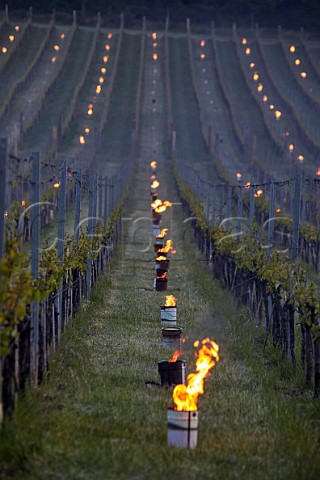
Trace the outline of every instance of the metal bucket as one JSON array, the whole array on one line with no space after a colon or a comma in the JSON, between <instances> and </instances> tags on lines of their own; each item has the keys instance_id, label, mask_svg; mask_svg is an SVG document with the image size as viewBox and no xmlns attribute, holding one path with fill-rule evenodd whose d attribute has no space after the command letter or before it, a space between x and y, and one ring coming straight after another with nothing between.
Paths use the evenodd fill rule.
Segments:
<instances>
[{"instance_id":1,"label":"metal bucket","mask_svg":"<svg viewBox=\"0 0 320 480\"><path fill-rule=\"evenodd\" d=\"M153 225L153 236L155 237L160 234L160 230L161 231L159 226L157 225Z\"/></svg>"},{"instance_id":2,"label":"metal bucket","mask_svg":"<svg viewBox=\"0 0 320 480\"><path fill-rule=\"evenodd\" d=\"M161 308L161 312L160 316L162 324L170 324L171 326L175 326L176 324L176 306L164 306L164 305L159 308Z\"/></svg>"},{"instance_id":3,"label":"metal bucket","mask_svg":"<svg viewBox=\"0 0 320 480\"><path fill-rule=\"evenodd\" d=\"M162 330L162 344L163 348L167 348L175 350L179 350L181 346L181 338L182 328L180 327L164 327L160 330Z\"/></svg>"},{"instance_id":4,"label":"metal bucket","mask_svg":"<svg viewBox=\"0 0 320 480\"><path fill-rule=\"evenodd\" d=\"M159 278L155 277L154 280L154 290L157 291L165 291L167 290L167 286L168 280L167 278Z\"/></svg>"},{"instance_id":5,"label":"metal bucket","mask_svg":"<svg viewBox=\"0 0 320 480\"><path fill-rule=\"evenodd\" d=\"M170 407L167 411L167 440L168 446L174 446L180 448L187 448L194 449L197 445L198 421L198 411L177 411Z\"/></svg>"},{"instance_id":6,"label":"metal bucket","mask_svg":"<svg viewBox=\"0 0 320 480\"><path fill-rule=\"evenodd\" d=\"M168 386L181 384L185 384L185 360L178 360L174 362L169 362L164 360L158 363L158 370L160 377L162 387L163 386Z\"/></svg>"},{"instance_id":7,"label":"metal bucket","mask_svg":"<svg viewBox=\"0 0 320 480\"><path fill-rule=\"evenodd\" d=\"M169 268L170 264L170 260L169 259L157 261L157 259L155 265L156 270L163 270L167 271Z\"/></svg>"}]
</instances>

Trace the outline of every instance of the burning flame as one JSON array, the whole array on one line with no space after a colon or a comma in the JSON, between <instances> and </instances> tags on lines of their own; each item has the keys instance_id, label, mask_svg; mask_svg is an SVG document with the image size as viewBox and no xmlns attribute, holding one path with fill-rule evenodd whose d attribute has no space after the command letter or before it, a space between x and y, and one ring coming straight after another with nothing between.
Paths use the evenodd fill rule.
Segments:
<instances>
[{"instance_id":1,"label":"burning flame","mask_svg":"<svg viewBox=\"0 0 320 480\"><path fill-rule=\"evenodd\" d=\"M161 230L159 235L156 236L156 238L163 238L167 235L168 231L168 228L165 228Z\"/></svg>"},{"instance_id":2,"label":"burning flame","mask_svg":"<svg viewBox=\"0 0 320 480\"><path fill-rule=\"evenodd\" d=\"M151 202L151 207L155 209L156 208L162 204L162 201L160 199L156 199L152 204Z\"/></svg>"},{"instance_id":3,"label":"burning flame","mask_svg":"<svg viewBox=\"0 0 320 480\"><path fill-rule=\"evenodd\" d=\"M168 360L169 364L170 363L176 362L179 357L180 356L184 353L183 350L176 350L178 351L174 351L171 356Z\"/></svg>"},{"instance_id":4,"label":"burning flame","mask_svg":"<svg viewBox=\"0 0 320 480\"><path fill-rule=\"evenodd\" d=\"M157 163L155 160L151 162L150 165L152 168L156 168L157 164Z\"/></svg>"},{"instance_id":5,"label":"burning flame","mask_svg":"<svg viewBox=\"0 0 320 480\"><path fill-rule=\"evenodd\" d=\"M172 206L172 204L171 202L167 200L163 202L159 199L156 199L151 205L152 209L153 208L156 213L160 213L165 212L167 208Z\"/></svg>"},{"instance_id":6,"label":"burning flame","mask_svg":"<svg viewBox=\"0 0 320 480\"><path fill-rule=\"evenodd\" d=\"M180 384L175 387L173 393L173 400L175 404L175 410L182 411L193 411L197 410L197 406L198 396L204 393L204 378L208 376L210 368L211 370L219 360L219 346L214 341L209 338L205 338L201 343L202 344L196 355L197 358L196 363L196 373L189 374L187 378L187 385ZM200 342L197 340L194 344L195 348L199 347Z\"/></svg>"},{"instance_id":7,"label":"burning flame","mask_svg":"<svg viewBox=\"0 0 320 480\"><path fill-rule=\"evenodd\" d=\"M166 296L166 302L164 306L176 306L176 302L177 300L173 295L170 295Z\"/></svg>"},{"instance_id":8,"label":"burning flame","mask_svg":"<svg viewBox=\"0 0 320 480\"><path fill-rule=\"evenodd\" d=\"M156 180L154 180L151 185L151 188L158 188L160 186L160 182Z\"/></svg>"},{"instance_id":9,"label":"burning flame","mask_svg":"<svg viewBox=\"0 0 320 480\"><path fill-rule=\"evenodd\" d=\"M166 253L171 252L169 253L175 254L176 252L174 249L172 240L167 240L165 246L158 250L158 253Z\"/></svg>"},{"instance_id":10,"label":"burning flame","mask_svg":"<svg viewBox=\"0 0 320 480\"><path fill-rule=\"evenodd\" d=\"M164 256L160 256L156 258L156 261L161 261L166 260L168 259Z\"/></svg>"},{"instance_id":11,"label":"burning flame","mask_svg":"<svg viewBox=\"0 0 320 480\"><path fill-rule=\"evenodd\" d=\"M164 272L163 275L158 276L157 274L156 278L165 279L167 277L167 273L169 272Z\"/></svg>"}]
</instances>

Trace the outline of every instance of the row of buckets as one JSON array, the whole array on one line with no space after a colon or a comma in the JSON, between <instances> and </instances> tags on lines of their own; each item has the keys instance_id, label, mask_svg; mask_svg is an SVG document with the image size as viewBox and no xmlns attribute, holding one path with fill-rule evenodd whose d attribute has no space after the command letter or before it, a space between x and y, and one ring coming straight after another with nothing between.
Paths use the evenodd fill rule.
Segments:
<instances>
[{"instance_id":1,"label":"row of buckets","mask_svg":"<svg viewBox=\"0 0 320 480\"><path fill-rule=\"evenodd\" d=\"M181 353L182 333L182 328L177 325L177 313L176 298L172 295L167 295L165 304L160 306L160 313L162 337L162 346L166 351L170 350L172 353L169 360L161 360L158 364L158 371L160 378L160 383L162 387L167 388L186 383L185 371L186 369L186 364L185 360L178 359ZM170 202L163 202L158 199L158 194L157 189L160 184L156 180L156 161L152 161L150 165L152 170L151 184L153 231L153 235L155 239L154 246L154 250L156 254L155 264L154 291L161 292L167 291L168 287L168 276L170 265L170 260L167 254L174 254L173 241L164 239L168 232L168 228L160 228L163 218L163 213L171 206ZM182 448L195 448L197 444L198 418L198 411L178 411L173 407L169 407L167 411L167 442L169 446L174 446Z\"/></svg>"}]
</instances>

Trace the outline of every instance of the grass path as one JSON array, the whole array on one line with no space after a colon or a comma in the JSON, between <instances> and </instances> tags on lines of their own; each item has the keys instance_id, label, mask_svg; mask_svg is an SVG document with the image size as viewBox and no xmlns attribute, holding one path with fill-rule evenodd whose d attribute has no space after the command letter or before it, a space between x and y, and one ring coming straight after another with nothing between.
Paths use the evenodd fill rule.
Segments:
<instances>
[{"instance_id":1,"label":"grass path","mask_svg":"<svg viewBox=\"0 0 320 480\"><path fill-rule=\"evenodd\" d=\"M190 228L185 228L185 213L179 203L170 163L166 150L165 123L161 66L156 66L150 61L145 65L140 144L132 193L124 221L123 236L109 270L99 281L91 300L67 330L57 354L51 358L50 376L37 391L21 400L14 417L5 424L0 449L0 478L21 480L64 479L68 480L145 479L271 479L318 479L320 474L319 445L320 436L319 405L299 383L299 378L293 379L289 368L268 348L262 356L261 339L245 313L211 276L210 270L197 251ZM157 362L170 354L161 347L160 308L166 293L153 292L154 259L152 244L149 199L149 163L152 158L158 159L161 197L177 203L167 215L162 226L168 226L178 252L171 262L168 291L178 297L178 321L187 337L185 357L188 372L193 371L194 361L191 344L196 337L212 336L221 346L221 360L206 383L205 394L199 401L199 436L197 450L191 451L168 448L166 444L166 410L172 403L170 390L147 387L146 381L158 381Z\"/></svg>"}]
</instances>

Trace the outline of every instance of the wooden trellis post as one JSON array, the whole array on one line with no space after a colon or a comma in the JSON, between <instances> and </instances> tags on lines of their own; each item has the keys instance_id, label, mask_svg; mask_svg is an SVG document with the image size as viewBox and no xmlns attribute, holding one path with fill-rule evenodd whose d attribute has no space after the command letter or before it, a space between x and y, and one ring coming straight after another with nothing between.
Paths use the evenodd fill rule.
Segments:
<instances>
[{"instance_id":1,"label":"wooden trellis post","mask_svg":"<svg viewBox=\"0 0 320 480\"><path fill-rule=\"evenodd\" d=\"M34 279L38 279L39 272L40 231L41 226L40 217L40 161L39 152L32 152L31 191L31 273ZM31 388L34 389L38 383L39 357L39 302L32 302L31 309L31 326L30 347L31 353L30 372Z\"/></svg>"}]
</instances>

